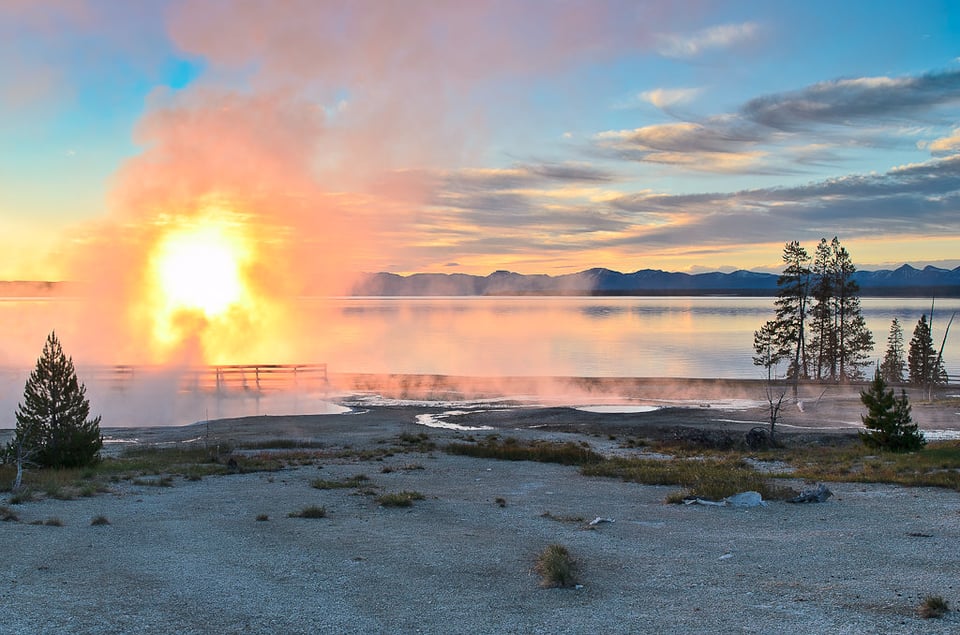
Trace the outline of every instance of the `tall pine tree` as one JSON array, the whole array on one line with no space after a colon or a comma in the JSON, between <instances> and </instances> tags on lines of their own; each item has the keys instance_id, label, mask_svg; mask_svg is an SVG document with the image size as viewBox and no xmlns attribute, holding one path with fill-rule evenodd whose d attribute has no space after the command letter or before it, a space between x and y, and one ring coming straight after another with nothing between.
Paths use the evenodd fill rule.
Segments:
<instances>
[{"instance_id":1,"label":"tall pine tree","mask_svg":"<svg viewBox=\"0 0 960 635\"><path fill-rule=\"evenodd\" d=\"M869 364L869 354L874 345L872 333L867 327L861 308L859 293L859 286L853 278L856 269L846 248L842 247L838 238L834 237L831 246L834 262L835 281L834 285L835 299L835 327L838 346L837 352L838 380L863 379L863 368Z\"/></svg>"},{"instance_id":2,"label":"tall pine tree","mask_svg":"<svg viewBox=\"0 0 960 635\"><path fill-rule=\"evenodd\" d=\"M891 323L887 344L887 348L883 359L880 366L880 372L885 382L897 384L904 382L904 367L905 365L903 331L898 319L894 318Z\"/></svg>"},{"instance_id":3,"label":"tall pine tree","mask_svg":"<svg viewBox=\"0 0 960 635\"><path fill-rule=\"evenodd\" d=\"M813 278L811 293L814 304L810 310L811 352L814 378L822 380L842 381L863 378L863 368L869 364L868 354L873 348L873 337L862 314L859 293L859 287L853 277L856 270L848 252L840 243L838 237L829 242L824 237L818 245L811 270Z\"/></svg>"},{"instance_id":4,"label":"tall pine tree","mask_svg":"<svg viewBox=\"0 0 960 635\"><path fill-rule=\"evenodd\" d=\"M777 282L778 288L774 319L769 321L754 334L754 363L769 369L785 359L791 360L787 375L794 380L794 389L800 378L809 378L805 330L806 314L809 295L810 258L805 249L796 240L785 244L783 255L784 269Z\"/></svg>"},{"instance_id":5,"label":"tall pine tree","mask_svg":"<svg viewBox=\"0 0 960 635\"><path fill-rule=\"evenodd\" d=\"M945 383L947 378L944 366L936 350L934 349L931 330L925 314L919 319L910 342L908 356L908 366L909 380L911 384L929 389L934 385Z\"/></svg>"},{"instance_id":6,"label":"tall pine tree","mask_svg":"<svg viewBox=\"0 0 960 635\"><path fill-rule=\"evenodd\" d=\"M41 466L58 467L77 467L95 462L102 445L99 425L100 417L89 419L90 405L85 395L85 386L79 383L72 360L66 356L56 335L52 332L47 339L40 358L25 385L23 403L18 404L16 415L16 433L8 452L19 457L29 456L31 461Z\"/></svg>"}]
</instances>

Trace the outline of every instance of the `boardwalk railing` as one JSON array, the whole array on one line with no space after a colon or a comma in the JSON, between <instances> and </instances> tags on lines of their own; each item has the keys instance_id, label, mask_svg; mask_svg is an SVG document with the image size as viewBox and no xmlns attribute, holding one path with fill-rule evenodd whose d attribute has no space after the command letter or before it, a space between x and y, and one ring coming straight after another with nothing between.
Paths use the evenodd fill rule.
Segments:
<instances>
[{"instance_id":1,"label":"boardwalk railing","mask_svg":"<svg viewBox=\"0 0 960 635\"><path fill-rule=\"evenodd\" d=\"M263 364L259 365L221 365L172 369L150 366L132 366L128 365L106 366L86 369L86 380L90 383L101 383L113 390L126 391L139 381L153 381L169 376L181 392L255 392L259 393L283 391L328 389L329 385L326 364Z\"/></svg>"}]
</instances>

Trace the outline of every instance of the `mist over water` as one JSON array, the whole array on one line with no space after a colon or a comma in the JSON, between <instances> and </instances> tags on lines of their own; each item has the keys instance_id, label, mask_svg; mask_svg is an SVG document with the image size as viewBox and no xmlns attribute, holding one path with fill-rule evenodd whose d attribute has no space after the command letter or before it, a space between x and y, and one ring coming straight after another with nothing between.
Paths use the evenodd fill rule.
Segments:
<instances>
[{"instance_id":1,"label":"mist over water","mask_svg":"<svg viewBox=\"0 0 960 635\"><path fill-rule=\"evenodd\" d=\"M307 298L289 300L290 329L270 337L285 341L273 357L228 359L234 364L293 364L326 363L330 373L449 375L472 377L651 377L761 379L763 374L751 361L753 331L773 315L773 298L703 297L585 297ZM325 385L289 385L280 390L231 389L222 394L183 391L183 378L188 366L151 366L118 391L104 367L145 362L125 357L126 348L113 349L86 328L90 307L81 299L9 299L0 300L0 329L6 334L0 346L0 427L11 427L24 383L49 331L55 330L87 386L94 412L104 416L104 426L172 425L217 418L259 414L302 414L332 411ZM891 319L901 320L907 345L917 318L930 309L929 299L863 298L863 309L876 343L873 357L882 358ZM938 300L934 320L934 340L938 347L949 315L960 310L960 299ZM947 370L955 382L960 372L960 335L954 331L943 352Z\"/></svg>"}]
</instances>

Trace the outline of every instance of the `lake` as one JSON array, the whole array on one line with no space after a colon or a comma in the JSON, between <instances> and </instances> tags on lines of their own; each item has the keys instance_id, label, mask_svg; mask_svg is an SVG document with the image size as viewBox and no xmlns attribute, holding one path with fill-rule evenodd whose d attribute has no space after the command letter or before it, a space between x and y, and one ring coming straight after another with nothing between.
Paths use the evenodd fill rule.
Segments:
<instances>
[{"instance_id":1,"label":"lake","mask_svg":"<svg viewBox=\"0 0 960 635\"><path fill-rule=\"evenodd\" d=\"M377 373L512 376L662 377L763 379L763 371L752 364L752 333L773 314L773 298L713 297L533 297L351 298L303 298L290 302L288 328L274 335L266 348L277 352L268 359L236 359L237 363L266 364L326 363L331 373ZM22 397L24 383L49 331L55 329L77 365L80 377L88 386L93 412L103 415L104 426L177 425L210 419L257 414L299 414L337 411L322 392L250 393L236 392L220 397L210 393L178 392L183 378L176 369L138 372L138 381L119 392L103 381L106 366L132 362L122 347L103 345L103 333L84 331L90 307L78 300L0 298L0 428L13 427L16 404ZM919 315L930 310L929 299L862 299L863 311L877 343L874 358L882 357L891 319L899 318L908 343ZM960 323L947 342L943 358L953 381L960 377ZM938 301L934 324L935 343L938 347L949 315L960 308L960 299ZM137 353L136 341L126 349Z\"/></svg>"},{"instance_id":2,"label":"lake","mask_svg":"<svg viewBox=\"0 0 960 635\"><path fill-rule=\"evenodd\" d=\"M677 377L763 378L762 370L752 364L752 333L773 315L773 298L717 297L438 297L345 298L301 298L290 302L290 329L278 336L287 339L285 347L276 346L276 359L236 359L236 363L327 363L331 372L351 372L471 375ZM56 328L68 352L81 365L136 363L115 350L93 350L97 338L78 327L82 303L75 299L0 299L0 368L28 370L39 353L47 333ZM863 312L876 342L873 358L883 357L890 322L895 316L902 322L906 348L920 315L930 310L929 298L862 298ZM943 356L951 379L960 376L960 327L958 323L947 341ZM960 310L960 299L937 300L933 333L938 348L950 313Z\"/></svg>"},{"instance_id":3,"label":"lake","mask_svg":"<svg viewBox=\"0 0 960 635\"><path fill-rule=\"evenodd\" d=\"M753 332L773 316L773 298L713 297L458 297L454 298L337 298L332 305L343 319L333 321L326 333L333 343L326 347L326 359L332 370L345 369L361 372L425 373L469 375L549 375L615 377L710 377L756 379L765 376L752 362ZM883 357L891 320L897 316L903 328L906 348L920 314L930 311L930 299L862 298L862 309L875 340L874 358ZM960 310L960 298L938 301L934 318L934 343L938 347L951 312ZM960 374L960 324L956 325L943 353L951 378ZM329 301L303 300L302 312L309 315L312 303Z\"/></svg>"}]
</instances>

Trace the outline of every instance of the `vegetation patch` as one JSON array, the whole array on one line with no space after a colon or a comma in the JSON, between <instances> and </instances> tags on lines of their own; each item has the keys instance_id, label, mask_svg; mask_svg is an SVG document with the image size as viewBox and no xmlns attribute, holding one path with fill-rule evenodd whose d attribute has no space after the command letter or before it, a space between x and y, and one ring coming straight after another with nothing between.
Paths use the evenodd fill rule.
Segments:
<instances>
[{"instance_id":1,"label":"vegetation patch","mask_svg":"<svg viewBox=\"0 0 960 635\"><path fill-rule=\"evenodd\" d=\"M133 485L155 487L173 487L173 478L167 475L157 478L137 478L132 481Z\"/></svg>"},{"instance_id":2,"label":"vegetation patch","mask_svg":"<svg viewBox=\"0 0 960 635\"><path fill-rule=\"evenodd\" d=\"M670 500L679 502L683 498L689 496L713 500L719 500L744 491L758 491L764 499L782 499L790 497L796 493L791 489L773 484L768 476L758 473L736 456L721 459L709 458L664 460L632 458L611 458L598 463L583 466L580 471L587 476L619 478L625 481L654 485L678 485L685 490L675 496L671 496Z\"/></svg>"},{"instance_id":3,"label":"vegetation patch","mask_svg":"<svg viewBox=\"0 0 960 635\"><path fill-rule=\"evenodd\" d=\"M390 493L384 494L376 498L376 502L380 505L386 507L411 507L414 501L421 500L425 498L424 494L416 491L402 491L400 492Z\"/></svg>"},{"instance_id":4,"label":"vegetation patch","mask_svg":"<svg viewBox=\"0 0 960 635\"><path fill-rule=\"evenodd\" d=\"M404 451L430 452L436 449L436 443L432 441L427 433L410 434L412 433L401 433L398 438L398 443Z\"/></svg>"},{"instance_id":5,"label":"vegetation patch","mask_svg":"<svg viewBox=\"0 0 960 635\"><path fill-rule=\"evenodd\" d=\"M918 608L918 612L921 617L925 619L937 618L941 618L950 610L947 602L942 596L927 596Z\"/></svg>"},{"instance_id":6,"label":"vegetation patch","mask_svg":"<svg viewBox=\"0 0 960 635\"><path fill-rule=\"evenodd\" d=\"M536 572L541 576L541 586L549 588L559 587L564 588L574 587L577 583L577 565L566 547L558 544L552 544L545 548L538 556L535 567Z\"/></svg>"},{"instance_id":7,"label":"vegetation patch","mask_svg":"<svg viewBox=\"0 0 960 635\"><path fill-rule=\"evenodd\" d=\"M326 517L327 513L325 507L321 506L308 506L297 512L291 512L287 515L292 518L320 519Z\"/></svg>"},{"instance_id":8,"label":"vegetation patch","mask_svg":"<svg viewBox=\"0 0 960 635\"><path fill-rule=\"evenodd\" d=\"M42 523L46 526L50 526L61 527L65 525L62 520L56 517L51 517L46 520Z\"/></svg>"},{"instance_id":9,"label":"vegetation patch","mask_svg":"<svg viewBox=\"0 0 960 635\"><path fill-rule=\"evenodd\" d=\"M548 511L541 514L541 517L559 522L568 523L582 523L586 521L585 517L570 515L558 515Z\"/></svg>"},{"instance_id":10,"label":"vegetation patch","mask_svg":"<svg viewBox=\"0 0 960 635\"><path fill-rule=\"evenodd\" d=\"M600 463L604 460L602 455L594 451L587 445L568 442L563 443L551 441L521 441L511 437L502 440L493 436L476 444L460 443L450 443L444 448L448 453L483 458L517 461L523 460L570 465L587 465Z\"/></svg>"},{"instance_id":11,"label":"vegetation patch","mask_svg":"<svg viewBox=\"0 0 960 635\"><path fill-rule=\"evenodd\" d=\"M109 520L103 515L98 515L91 520L91 526L103 526L111 524Z\"/></svg>"},{"instance_id":12,"label":"vegetation patch","mask_svg":"<svg viewBox=\"0 0 960 635\"><path fill-rule=\"evenodd\" d=\"M259 522L262 522L269 521L269 515L267 514L258 514L255 520Z\"/></svg>"},{"instance_id":13,"label":"vegetation patch","mask_svg":"<svg viewBox=\"0 0 960 635\"><path fill-rule=\"evenodd\" d=\"M311 483L311 487L322 490L356 488L361 487L369 481L369 477L364 474L359 474L348 478L339 480L314 479Z\"/></svg>"},{"instance_id":14,"label":"vegetation patch","mask_svg":"<svg viewBox=\"0 0 960 635\"><path fill-rule=\"evenodd\" d=\"M19 522L19 517L17 513L8 507L2 506L4 507L0 507L0 521L5 522Z\"/></svg>"}]
</instances>

